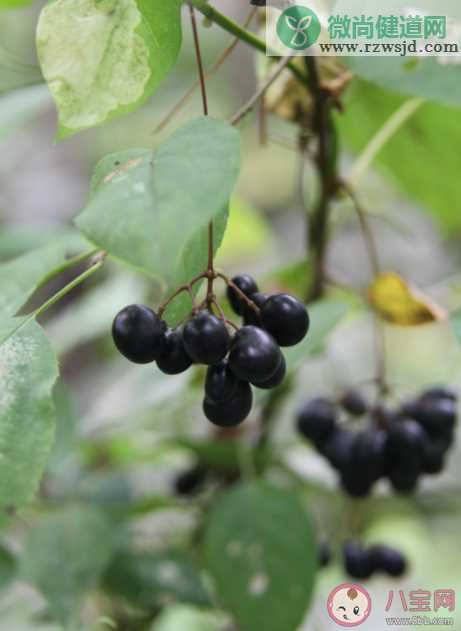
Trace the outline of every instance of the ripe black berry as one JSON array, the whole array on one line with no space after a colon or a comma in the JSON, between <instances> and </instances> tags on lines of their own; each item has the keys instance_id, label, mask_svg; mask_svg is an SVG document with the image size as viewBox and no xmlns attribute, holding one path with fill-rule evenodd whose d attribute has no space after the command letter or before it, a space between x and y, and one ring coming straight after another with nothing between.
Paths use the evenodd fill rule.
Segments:
<instances>
[{"instance_id":1,"label":"ripe black berry","mask_svg":"<svg viewBox=\"0 0 461 631\"><path fill-rule=\"evenodd\" d=\"M235 394L239 381L235 374L230 370L226 361L224 361L209 367L207 373L205 384L205 393L207 397L218 403L222 403L227 401L232 398Z\"/></svg>"},{"instance_id":2,"label":"ripe black berry","mask_svg":"<svg viewBox=\"0 0 461 631\"><path fill-rule=\"evenodd\" d=\"M390 429L388 436L387 447L387 455L390 466L404 466L406 470L419 470L422 460L422 456L427 435L423 428L416 422L412 420L395 421Z\"/></svg>"},{"instance_id":3,"label":"ripe black berry","mask_svg":"<svg viewBox=\"0 0 461 631\"><path fill-rule=\"evenodd\" d=\"M341 405L345 411L354 416L360 416L366 413L368 409L367 403L363 397L358 391L354 390L348 390L343 396L340 401Z\"/></svg>"},{"instance_id":4,"label":"ripe black berry","mask_svg":"<svg viewBox=\"0 0 461 631\"><path fill-rule=\"evenodd\" d=\"M252 384L257 387L261 389L271 389L276 387L281 384L286 374L286 363L285 358L281 354L281 359L278 367L274 374L268 379L266 381L258 382L253 381Z\"/></svg>"},{"instance_id":5,"label":"ripe black berry","mask_svg":"<svg viewBox=\"0 0 461 631\"><path fill-rule=\"evenodd\" d=\"M232 397L223 402L217 402L206 396L203 403L203 409L206 417L213 423L221 427L231 427L240 424L248 415L251 409L253 397L251 387L247 382L239 381Z\"/></svg>"},{"instance_id":6,"label":"ripe black berry","mask_svg":"<svg viewBox=\"0 0 461 631\"><path fill-rule=\"evenodd\" d=\"M441 386L435 386L428 389L422 394L421 398L425 399L429 398L444 399L449 399L453 401L457 401L457 394L452 390L448 388Z\"/></svg>"},{"instance_id":7,"label":"ripe black berry","mask_svg":"<svg viewBox=\"0 0 461 631\"><path fill-rule=\"evenodd\" d=\"M244 274L233 277L232 281L242 292L246 296L250 298L254 293L258 292L258 287L254 279L249 274ZM245 304L242 299L232 287L228 286L227 289L227 297L232 308L237 315L243 315Z\"/></svg>"},{"instance_id":8,"label":"ripe black berry","mask_svg":"<svg viewBox=\"0 0 461 631\"><path fill-rule=\"evenodd\" d=\"M207 470L199 465L179 474L174 483L175 492L179 495L191 495L199 491L207 476Z\"/></svg>"},{"instance_id":9,"label":"ripe black berry","mask_svg":"<svg viewBox=\"0 0 461 631\"><path fill-rule=\"evenodd\" d=\"M319 543L318 552L318 563L321 568L328 566L331 561L332 554L330 546L327 541L323 540Z\"/></svg>"},{"instance_id":10,"label":"ripe black berry","mask_svg":"<svg viewBox=\"0 0 461 631\"><path fill-rule=\"evenodd\" d=\"M306 336L309 326L309 317L305 306L296 298L287 294L276 294L267 298L262 307L260 317L262 326L272 335L280 346L292 346L297 344Z\"/></svg>"},{"instance_id":11,"label":"ripe black berry","mask_svg":"<svg viewBox=\"0 0 461 631\"><path fill-rule=\"evenodd\" d=\"M349 457L341 470L342 475L341 479L343 487L350 495L358 497L364 497L369 493L373 485L384 473L386 469L387 449L387 433L380 430L365 430L355 434L350 448Z\"/></svg>"},{"instance_id":12,"label":"ripe black berry","mask_svg":"<svg viewBox=\"0 0 461 631\"><path fill-rule=\"evenodd\" d=\"M415 470L407 469L404 467L393 467L389 473L389 479L395 491L404 494L413 493L418 485L419 471Z\"/></svg>"},{"instance_id":13,"label":"ripe black berry","mask_svg":"<svg viewBox=\"0 0 461 631\"><path fill-rule=\"evenodd\" d=\"M266 5L266 1L268 0L250 0L250 4L254 6L263 7L267 6Z\"/></svg>"},{"instance_id":14,"label":"ripe black berry","mask_svg":"<svg viewBox=\"0 0 461 631\"><path fill-rule=\"evenodd\" d=\"M165 373L171 375L182 373L190 367L192 363L192 361L185 349L181 330L175 329L167 332L166 337L165 347L157 361L157 365L160 370Z\"/></svg>"},{"instance_id":15,"label":"ripe black berry","mask_svg":"<svg viewBox=\"0 0 461 631\"><path fill-rule=\"evenodd\" d=\"M299 432L305 437L311 440L318 445L324 443L332 433L335 427L336 421L336 413L332 402L325 398L321 397L317 397L307 402L300 410L297 417L297 427Z\"/></svg>"},{"instance_id":16,"label":"ripe black berry","mask_svg":"<svg viewBox=\"0 0 461 631\"><path fill-rule=\"evenodd\" d=\"M156 360L164 350L165 341L166 323L159 318L149 307L141 305L130 305L121 310L114 319L112 329L113 340L119 352L134 363L144 364Z\"/></svg>"},{"instance_id":17,"label":"ripe black berry","mask_svg":"<svg viewBox=\"0 0 461 631\"><path fill-rule=\"evenodd\" d=\"M229 357L229 365L232 370L241 380L258 383L269 380L279 368L282 356L280 349L270 334L255 326L243 326L235 335L232 341Z\"/></svg>"},{"instance_id":18,"label":"ripe black berry","mask_svg":"<svg viewBox=\"0 0 461 631\"><path fill-rule=\"evenodd\" d=\"M373 570L373 568L370 556L367 550L363 549L360 543L353 541L349 541L344 544L343 552L345 568L347 573L353 578L360 579L366 579L371 577Z\"/></svg>"},{"instance_id":19,"label":"ripe black berry","mask_svg":"<svg viewBox=\"0 0 461 631\"><path fill-rule=\"evenodd\" d=\"M341 472L345 469L350 460L350 456L354 440L354 434L341 427L335 427L328 438L319 448L320 452L330 463L334 468Z\"/></svg>"},{"instance_id":20,"label":"ripe black berry","mask_svg":"<svg viewBox=\"0 0 461 631\"><path fill-rule=\"evenodd\" d=\"M445 456L447 449L445 444L437 441L433 441L429 439L425 444L423 454L423 472L431 475L440 473L443 469L445 465Z\"/></svg>"},{"instance_id":21,"label":"ripe black berry","mask_svg":"<svg viewBox=\"0 0 461 631\"><path fill-rule=\"evenodd\" d=\"M261 322L260 315L251 307L247 305L244 305L243 315L244 325L253 325L261 327ZM268 298L268 294L257 292L251 295L251 300L260 310Z\"/></svg>"},{"instance_id":22,"label":"ripe black berry","mask_svg":"<svg viewBox=\"0 0 461 631\"><path fill-rule=\"evenodd\" d=\"M448 398L440 398L432 396L423 396L421 398L403 407L403 411L410 417L417 421L432 437L436 438L445 432L451 429L455 426L457 409L455 400Z\"/></svg>"},{"instance_id":23,"label":"ripe black berry","mask_svg":"<svg viewBox=\"0 0 461 631\"><path fill-rule=\"evenodd\" d=\"M224 322L209 312L204 311L191 318L185 325L183 331L183 338L186 351L194 362L210 365L217 363L223 359L229 350L230 337Z\"/></svg>"},{"instance_id":24,"label":"ripe black berry","mask_svg":"<svg viewBox=\"0 0 461 631\"><path fill-rule=\"evenodd\" d=\"M373 570L379 572L383 572L394 577L401 577L405 572L407 568L407 563L404 555L400 551L385 545L374 545L369 548L369 554Z\"/></svg>"}]
</instances>

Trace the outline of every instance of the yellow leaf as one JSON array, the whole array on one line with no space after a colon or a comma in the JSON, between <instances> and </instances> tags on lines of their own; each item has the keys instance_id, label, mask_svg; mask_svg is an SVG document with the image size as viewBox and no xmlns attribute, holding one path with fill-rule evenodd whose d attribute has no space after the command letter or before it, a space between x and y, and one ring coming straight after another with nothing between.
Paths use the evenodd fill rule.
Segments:
<instances>
[{"instance_id":1,"label":"yellow leaf","mask_svg":"<svg viewBox=\"0 0 461 631\"><path fill-rule=\"evenodd\" d=\"M382 319L391 323L403 326L419 325L447 318L445 311L417 289L407 284L405 280L395 273L384 273L377 277L369 289L369 299L373 307Z\"/></svg>"}]
</instances>

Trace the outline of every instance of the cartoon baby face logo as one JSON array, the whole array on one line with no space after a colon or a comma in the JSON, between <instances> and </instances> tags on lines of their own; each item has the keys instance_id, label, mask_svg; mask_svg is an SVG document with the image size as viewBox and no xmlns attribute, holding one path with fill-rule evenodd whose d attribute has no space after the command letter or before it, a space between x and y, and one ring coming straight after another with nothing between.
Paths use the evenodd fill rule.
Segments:
<instances>
[{"instance_id":1,"label":"cartoon baby face logo","mask_svg":"<svg viewBox=\"0 0 461 631\"><path fill-rule=\"evenodd\" d=\"M331 619L339 625L346 627L353 627L362 624L369 616L371 612L371 599L369 593L360 585L349 583L343 583L335 588L329 595L327 603L328 612Z\"/></svg>"}]
</instances>

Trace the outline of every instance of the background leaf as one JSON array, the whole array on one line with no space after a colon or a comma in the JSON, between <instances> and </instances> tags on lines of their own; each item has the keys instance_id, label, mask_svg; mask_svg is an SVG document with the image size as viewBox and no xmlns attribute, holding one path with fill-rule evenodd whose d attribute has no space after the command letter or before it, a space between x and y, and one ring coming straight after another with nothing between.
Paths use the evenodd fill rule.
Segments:
<instances>
[{"instance_id":1,"label":"background leaf","mask_svg":"<svg viewBox=\"0 0 461 631\"><path fill-rule=\"evenodd\" d=\"M238 174L239 160L239 133L226 123L207 118L198 118L180 129L153 154L146 150L133 150L106 157L96 167L89 204L76 220L77 225L89 239L103 248L111 255L160 280L169 285L189 274L200 265L206 252L205 230L210 220L218 218L218 225L225 220L225 211Z\"/></svg>"},{"instance_id":2,"label":"background leaf","mask_svg":"<svg viewBox=\"0 0 461 631\"><path fill-rule=\"evenodd\" d=\"M15 557L8 549L1 545L0 546L0 590L4 589L9 586L16 575L17 566L17 562Z\"/></svg>"},{"instance_id":3,"label":"background leaf","mask_svg":"<svg viewBox=\"0 0 461 631\"><path fill-rule=\"evenodd\" d=\"M290 348L284 349L284 354L287 364L288 370L294 370L302 364L309 355L313 355L321 350L325 342L328 335L346 314L348 310L348 306L344 303L326 299L314 303L308 306L308 310L310 318L310 328L308 333L302 342L295 346Z\"/></svg>"},{"instance_id":4,"label":"background leaf","mask_svg":"<svg viewBox=\"0 0 461 631\"><path fill-rule=\"evenodd\" d=\"M214 579L218 597L233 615L242 631L261 629L265 631L294 631L300 624L311 598L317 564L315 539L310 520L294 495L286 489L282 490L262 482L252 482L234 487L218 501L212 509L206 529L204 547L207 567Z\"/></svg>"},{"instance_id":5,"label":"background leaf","mask_svg":"<svg viewBox=\"0 0 461 631\"><path fill-rule=\"evenodd\" d=\"M36 490L54 440L55 426L55 415L52 397L52 389L58 375L58 367L56 359L48 340L41 329L35 322L31 322L2 345L0 359L0 511L13 507L18 508L31 499ZM5 320L0 323L0 338L5 330L11 328L11 320Z\"/></svg>"},{"instance_id":6,"label":"background leaf","mask_svg":"<svg viewBox=\"0 0 461 631\"><path fill-rule=\"evenodd\" d=\"M102 3L97 0L57 0L43 7L37 30L37 48L43 73L58 107L60 125L59 136L63 138L80 130L97 125L138 107L151 95L175 63L181 44L180 0L170 0L166 2L152 2L148 0L106 0Z\"/></svg>"},{"instance_id":7,"label":"background leaf","mask_svg":"<svg viewBox=\"0 0 461 631\"><path fill-rule=\"evenodd\" d=\"M179 549L172 549L158 552L141 552L137 553L127 550L118 552L109 566L105 574L104 584L109 592L126 600L133 605L147 611L154 612L167 603L176 602L192 603L201 606L205 606L211 604L197 568L194 563L192 558L186 551Z\"/></svg>"},{"instance_id":8,"label":"background leaf","mask_svg":"<svg viewBox=\"0 0 461 631\"><path fill-rule=\"evenodd\" d=\"M427 208L441 228L448 233L461 229L461 202L459 194L459 173L461 169L461 153L458 149L461 143L461 129L459 125L459 112L451 108L426 102L387 143L377 156L376 163L407 195ZM347 100L346 114L338 119L339 130L347 145L356 153L360 153L376 132L399 107L405 101L403 97L385 91L365 82L356 82ZM419 156L415 165L415 156ZM443 155L443 160L436 158Z\"/></svg>"},{"instance_id":9,"label":"background leaf","mask_svg":"<svg viewBox=\"0 0 461 631\"><path fill-rule=\"evenodd\" d=\"M84 245L82 240L73 235L26 253L10 261L0 264L0 284L1 288L0 299L0 313L11 316L15 315L20 308L24 305L34 292L38 288L54 275L65 262L68 254L76 249Z\"/></svg>"},{"instance_id":10,"label":"background leaf","mask_svg":"<svg viewBox=\"0 0 461 631\"><path fill-rule=\"evenodd\" d=\"M0 44L0 94L21 88L44 82L39 67L22 62Z\"/></svg>"},{"instance_id":11,"label":"background leaf","mask_svg":"<svg viewBox=\"0 0 461 631\"><path fill-rule=\"evenodd\" d=\"M93 508L73 508L68 510L49 515L30 532L22 559L21 572L23 579L34 585L47 600L53 616L65 625L76 620L76 615L87 592L96 586L102 573L108 562L113 549L114 539L114 530L103 513Z\"/></svg>"}]
</instances>

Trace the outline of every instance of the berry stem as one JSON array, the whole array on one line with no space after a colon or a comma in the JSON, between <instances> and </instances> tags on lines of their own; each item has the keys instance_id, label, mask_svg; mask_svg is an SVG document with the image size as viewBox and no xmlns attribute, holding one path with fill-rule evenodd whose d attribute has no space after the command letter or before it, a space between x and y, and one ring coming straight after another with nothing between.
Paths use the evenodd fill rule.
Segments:
<instances>
[{"instance_id":1,"label":"berry stem","mask_svg":"<svg viewBox=\"0 0 461 631\"><path fill-rule=\"evenodd\" d=\"M193 3L189 1L189 7L195 52L201 92L203 108L203 115L208 116L209 112L204 69L201 52L199 36ZM204 275L207 279L207 284L206 305L209 310L215 298L213 288L213 283L216 276L214 271L213 258L214 251L213 242L213 221L210 221L208 227L208 258L207 269Z\"/></svg>"},{"instance_id":2,"label":"berry stem","mask_svg":"<svg viewBox=\"0 0 461 631\"><path fill-rule=\"evenodd\" d=\"M195 311L199 309L196 305L195 297L193 291L193 286L198 282L203 279L207 276L207 272L203 272L193 278L187 283L180 286L161 304L158 310L159 317L162 317L166 309L173 300L183 292L188 292L191 298L192 306Z\"/></svg>"},{"instance_id":3,"label":"berry stem","mask_svg":"<svg viewBox=\"0 0 461 631\"><path fill-rule=\"evenodd\" d=\"M218 277L225 281L228 286L232 288L241 300L249 307L255 311L258 316L260 315L260 310L258 306L249 298L245 295L235 283L224 274L220 272L215 272L216 277Z\"/></svg>"}]
</instances>

